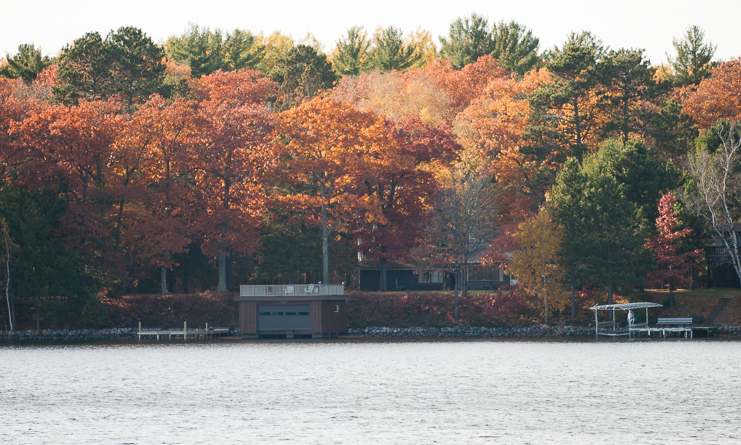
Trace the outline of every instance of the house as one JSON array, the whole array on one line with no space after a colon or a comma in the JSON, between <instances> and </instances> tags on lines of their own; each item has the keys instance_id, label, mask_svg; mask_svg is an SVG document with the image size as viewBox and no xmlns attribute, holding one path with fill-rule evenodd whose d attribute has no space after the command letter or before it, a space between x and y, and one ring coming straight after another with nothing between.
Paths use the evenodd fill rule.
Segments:
<instances>
[{"instance_id":1,"label":"house","mask_svg":"<svg viewBox=\"0 0 741 445\"><path fill-rule=\"evenodd\" d=\"M407 268L409 269L387 269L387 291L433 291L447 289L453 289L455 282L454 274L436 270ZM511 276L498 267L498 265L486 266L478 262L471 265L468 270L468 290L484 290L497 289L503 285L510 284ZM359 274L359 291L378 291L380 287L380 269L360 269Z\"/></svg>"},{"instance_id":2,"label":"house","mask_svg":"<svg viewBox=\"0 0 741 445\"><path fill-rule=\"evenodd\" d=\"M705 247L705 251L708 268L708 287L714 287L737 288L741 287L741 283L731 262L731 258L729 253L722 241L716 237L714 245ZM734 224L734 231L741 247L741 224Z\"/></svg>"}]
</instances>

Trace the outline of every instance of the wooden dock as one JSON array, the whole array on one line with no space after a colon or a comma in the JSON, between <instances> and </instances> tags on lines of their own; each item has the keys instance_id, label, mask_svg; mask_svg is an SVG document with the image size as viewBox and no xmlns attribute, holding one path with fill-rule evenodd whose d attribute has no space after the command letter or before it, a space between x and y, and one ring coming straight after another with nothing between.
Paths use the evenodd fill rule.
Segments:
<instances>
[{"instance_id":1,"label":"wooden dock","mask_svg":"<svg viewBox=\"0 0 741 445\"><path fill-rule=\"evenodd\" d=\"M169 340L180 337L185 341L189 338L196 339L212 338L215 336L221 336L229 334L229 328L209 328L207 322L205 329L187 329L187 322L185 322L182 330L175 329L165 330L142 330L140 322L137 334L139 340L141 341L143 337L146 338L156 337L156 340L164 339L165 335Z\"/></svg>"}]
</instances>

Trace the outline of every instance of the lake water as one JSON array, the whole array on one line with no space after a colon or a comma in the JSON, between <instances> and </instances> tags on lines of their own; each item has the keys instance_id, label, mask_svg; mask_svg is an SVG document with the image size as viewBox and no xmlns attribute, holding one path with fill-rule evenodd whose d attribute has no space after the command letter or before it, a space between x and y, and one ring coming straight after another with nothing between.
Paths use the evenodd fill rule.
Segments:
<instances>
[{"instance_id":1,"label":"lake water","mask_svg":"<svg viewBox=\"0 0 741 445\"><path fill-rule=\"evenodd\" d=\"M31 346L0 346L0 444L232 444L240 443L323 444L431 444L505 443L510 444L739 443L741 439L741 342L682 341L568 342L540 341L436 341L394 342L372 341L300 342L162 343Z\"/></svg>"}]
</instances>

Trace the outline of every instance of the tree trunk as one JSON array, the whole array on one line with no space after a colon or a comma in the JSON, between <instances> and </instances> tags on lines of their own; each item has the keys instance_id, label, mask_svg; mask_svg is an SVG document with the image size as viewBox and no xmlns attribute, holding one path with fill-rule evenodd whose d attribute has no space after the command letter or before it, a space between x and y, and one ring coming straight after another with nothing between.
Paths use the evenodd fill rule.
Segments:
<instances>
[{"instance_id":1,"label":"tree trunk","mask_svg":"<svg viewBox=\"0 0 741 445\"><path fill-rule=\"evenodd\" d=\"M9 292L10 286L10 253L9 251L10 247L8 242L6 238L6 253L7 251L6 264L6 299L8 306L8 312L10 328L10 332L14 330L14 318L13 309L11 304Z\"/></svg>"},{"instance_id":2,"label":"tree trunk","mask_svg":"<svg viewBox=\"0 0 741 445\"><path fill-rule=\"evenodd\" d=\"M387 266L388 266L386 258L380 258L380 276L379 291L387 291L388 287L387 286Z\"/></svg>"},{"instance_id":3,"label":"tree trunk","mask_svg":"<svg viewBox=\"0 0 741 445\"><path fill-rule=\"evenodd\" d=\"M608 304L613 304L613 283L610 281L608 285ZM615 319L615 312L613 308L610 312L611 312L612 320L614 323ZM613 326L613 331L615 328L613 324Z\"/></svg>"},{"instance_id":4,"label":"tree trunk","mask_svg":"<svg viewBox=\"0 0 741 445\"><path fill-rule=\"evenodd\" d=\"M169 293L167 283L167 268L164 266L162 266L161 271L161 293L164 295Z\"/></svg>"},{"instance_id":5,"label":"tree trunk","mask_svg":"<svg viewBox=\"0 0 741 445\"><path fill-rule=\"evenodd\" d=\"M572 283L571 290L571 318L574 319L576 318L576 312L575 291L575 287Z\"/></svg>"},{"instance_id":6,"label":"tree trunk","mask_svg":"<svg viewBox=\"0 0 741 445\"><path fill-rule=\"evenodd\" d=\"M459 315L459 288L463 286L461 286L460 272L456 271L456 282L454 294L454 320L458 321Z\"/></svg>"},{"instance_id":7,"label":"tree trunk","mask_svg":"<svg viewBox=\"0 0 741 445\"><path fill-rule=\"evenodd\" d=\"M226 222L222 222L222 228L221 239L220 243L219 248L220 253L218 258L219 264L219 273L218 292L224 292L228 291L227 278L227 266L226 243L226 238L228 227Z\"/></svg>"},{"instance_id":8,"label":"tree trunk","mask_svg":"<svg viewBox=\"0 0 741 445\"><path fill-rule=\"evenodd\" d=\"M467 297L467 286L468 282L467 277L468 277L467 272L467 268L464 268L461 272L461 298L463 298Z\"/></svg>"},{"instance_id":9,"label":"tree trunk","mask_svg":"<svg viewBox=\"0 0 741 445\"><path fill-rule=\"evenodd\" d=\"M219 263L219 275L218 292L224 292L228 291L227 280L227 255L223 254L220 254L218 259Z\"/></svg>"},{"instance_id":10,"label":"tree trunk","mask_svg":"<svg viewBox=\"0 0 741 445\"><path fill-rule=\"evenodd\" d=\"M325 188L323 183L321 187L322 206L321 210L322 216L322 252L323 274L323 284L329 284L329 250L328 246L329 238L329 232L327 216L327 207L324 201L325 195Z\"/></svg>"}]
</instances>

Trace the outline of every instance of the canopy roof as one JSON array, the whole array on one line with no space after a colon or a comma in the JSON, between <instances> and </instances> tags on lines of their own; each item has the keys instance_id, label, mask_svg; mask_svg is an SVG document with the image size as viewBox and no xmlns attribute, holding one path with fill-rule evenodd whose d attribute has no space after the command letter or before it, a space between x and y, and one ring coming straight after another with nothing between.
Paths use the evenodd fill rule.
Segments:
<instances>
[{"instance_id":1,"label":"canopy roof","mask_svg":"<svg viewBox=\"0 0 741 445\"><path fill-rule=\"evenodd\" d=\"M652 302L637 302L633 303L612 304L608 305L595 305L589 309L596 310L629 310L645 308L660 307L664 307L661 304Z\"/></svg>"}]
</instances>

